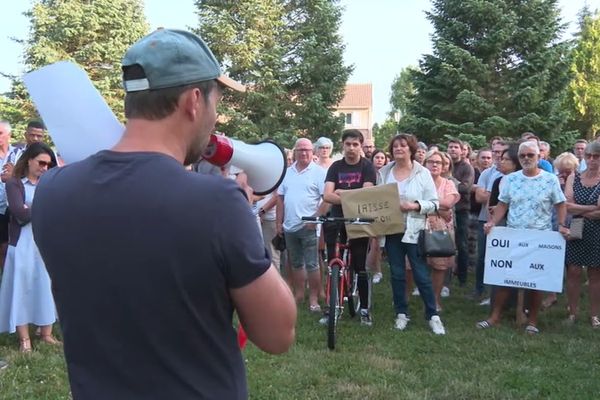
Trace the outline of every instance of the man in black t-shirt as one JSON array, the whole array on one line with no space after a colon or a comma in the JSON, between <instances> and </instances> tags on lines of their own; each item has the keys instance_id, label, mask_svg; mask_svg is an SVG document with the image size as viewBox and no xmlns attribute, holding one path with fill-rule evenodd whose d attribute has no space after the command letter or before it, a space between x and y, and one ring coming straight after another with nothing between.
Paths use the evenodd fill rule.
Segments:
<instances>
[{"instance_id":1,"label":"man in black t-shirt","mask_svg":"<svg viewBox=\"0 0 600 400\"><path fill-rule=\"evenodd\" d=\"M243 361L231 319L235 310L250 340L263 350L274 354L286 351L293 342L297 309L289 289L271 263L249 204L245 192L234 182L223 177L190 173L183 166L199 160L217 120L216 106L221 96L221 86L240 87L221 75L218 62L200 38L185 31L159 30L134 43L123 58L126 128L121 139L111 150L101 151L82 161L49 171L38 185L32 211L34 235L50 275L64 339L64 348L73 399L178 399L246 399L248 395Z\"/></svg>"},{"instance_id":2,"label":"man in black t-shirt","mask_svg":"<svg viewBox=\"0 0 600 400\"><path fill-rule=\"evenodd\" d=\"M376 170L370 161L361 156L361 146L363 142L363 137L361 132L357 130L345 130L342 136L342 141L344 157L331 165L327 172L324 191L324 200L332 205L331 210L331 217L343 217L340 194L341 192L376 185ZM369 237L350 239L351 265L358 277L358 288L361 306L361 324L371 326L372 320L369 309L369 292L368 277L365 266ZM328 224L324 226L325 241L327 245L328 259L334 259L336 241L345 242L347 237L345 226L341 224Z\"/></svg>"}]
</instances>

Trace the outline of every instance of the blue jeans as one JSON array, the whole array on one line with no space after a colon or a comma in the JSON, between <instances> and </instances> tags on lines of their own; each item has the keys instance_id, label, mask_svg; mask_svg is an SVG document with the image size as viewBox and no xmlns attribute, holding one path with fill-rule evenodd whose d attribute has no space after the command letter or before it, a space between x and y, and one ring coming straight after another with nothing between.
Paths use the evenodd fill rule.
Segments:
<instances>
[{"instance_id":1,"label":"blue jeans","mask_svg":"<svg viewBox=\"0 0 600 400\"><path fill-rule=\"evenodd\" d=\"M469 257L468 238L469 216L469 211L467 210L455 212L456 220L455 241L457 248L458 255L457 256L457 273L460 285L465 285L467 278L467 273Z\"/></svg>"},{"instance_id":2,"label":"blue jeans","mask_svg":"<svg viewBox=\"0 0 600 400\"><path fill-rule=\"evenodd\" d=\"M425 261L418 253L416 244L402 243L403 233L386 236L386 241L385 245L391 272L391 281L395 313L398 314L402 313L408 315L408 307L406 293L406 267L405 258L408 257L412 267L413 278L418 288L425 307L425 316L428 321L432 316L437 315L435 298L432 285L429 269Z\"/></svg>"},{"instance_id":3,"label":"blue jeans","mask_svg":"<svg viewBox=\"0 0 600 400\"><path fill-rule=\"evenodd\" d=\"M475 294L479 296L485 292L485 287L483 282L484 278L484 268L486 245L486 236L483 227L486 221L478 221L477 244L477 254L476 275L475 290Z\"/></svg>"}]
</instances>

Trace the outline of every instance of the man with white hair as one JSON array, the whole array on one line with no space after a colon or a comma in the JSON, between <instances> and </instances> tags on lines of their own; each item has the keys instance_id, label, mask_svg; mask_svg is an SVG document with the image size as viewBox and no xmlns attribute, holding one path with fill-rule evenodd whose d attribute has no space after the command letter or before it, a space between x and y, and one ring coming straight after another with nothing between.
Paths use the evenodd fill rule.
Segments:
<instances>
[{"instance_id":1,"label":"man with white hair","mask_svg":"<svg viewBox=\"0 0 600 400\"><path fill-rule=\"evenodd\" d=\"M498 204L493 211L491 220L483 226L487 235L495 225L504 218L508 210L507 223L508 228L521 229L552 230L552 209L556 207L559 231L566 239L570 230L565 226L566 212L566 199L561 189L557 176L543 170L538 166L540 155L539 147L535 142L525 141L519 145L518 154L519 160L523 169L506 176L501 188ZM491 315L488 319L477 323L477 327L481 329L491 328L500 322L502 309L510 294L510 287L499 287L496 294ZM537 318L541 303L543 291L530 290L530 306L526 331L529 335L539 333L537 326Z\"/></svg>"},{"instance_id":2,"label":"man with white hair","mask_svg":"<svg viewBox=\"0 0 600 400\"><path fill-rule=\"evenodd\" d=\"M320 137L315 143L314 148L317 159L316 163L320 166L326 170L330 167L333 162L331 156L333 148L333 144L332 140L326 137Z\"/></svg>"},{"instance_id":3,"label":"man with white hair","mask_svg":"<svg viewBox=\"0 0 600 400\"><path fill-rule=\"evenodd\" d=\"M303 138L297 140L294 147L295 161L287 170L285 177L278 189L278 195L276 211L277 230L279 234L284 234L292 269L292 282L296 303L304 301L305 281L305 268L309 286L309 310L317 313L321 311L318 301L318 297L321 286L321 275L317 255L317 234L314 224L304 224L301 218L305 216L317 216L321 215L320 205L324 191L325 170L312 161L313 151L313 145L309 139Z\"/></svg>"}]
</instances>

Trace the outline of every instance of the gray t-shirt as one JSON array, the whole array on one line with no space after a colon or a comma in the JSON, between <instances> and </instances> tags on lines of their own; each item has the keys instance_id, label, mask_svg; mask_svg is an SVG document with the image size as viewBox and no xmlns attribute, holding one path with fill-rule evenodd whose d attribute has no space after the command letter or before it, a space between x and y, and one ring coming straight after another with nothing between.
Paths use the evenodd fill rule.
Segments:
<instances>
[{"instance_id":1,"label":"gray t-shirt","mask_svg":"<svg viewBox=\"0 0 600 400\"><path fill-rule=\"evenodd\" d=\"M218 176L203 175L187 171L174 159L163 154L146 152L124 153L102 151L83 161L47 172L39 183L32 209L34 235L50 275L64 337L64 347L73 399L246 399L247 391L244 366L232 321L233 307L228 289L243 287L263 274L270 267L270 261L248 203L236 183Z\"/></svg>"}]
</instances>

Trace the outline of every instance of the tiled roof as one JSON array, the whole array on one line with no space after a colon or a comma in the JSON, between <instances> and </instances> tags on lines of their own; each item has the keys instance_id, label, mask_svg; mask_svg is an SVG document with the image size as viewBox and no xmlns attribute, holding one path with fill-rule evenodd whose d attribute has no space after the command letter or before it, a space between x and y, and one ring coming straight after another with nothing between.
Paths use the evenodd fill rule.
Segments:
<instances>
[{"instance_id":1,"label":"tiled roof","mask_svg":"<svg viewBox=\"0 0 600 400\"><path fill-rule=\"evenodd\" d=\"M367 83L365 84L347 84L345 94L342 100L337 108L372 108L372 83Z\"/></svg>"}]
</instances>

